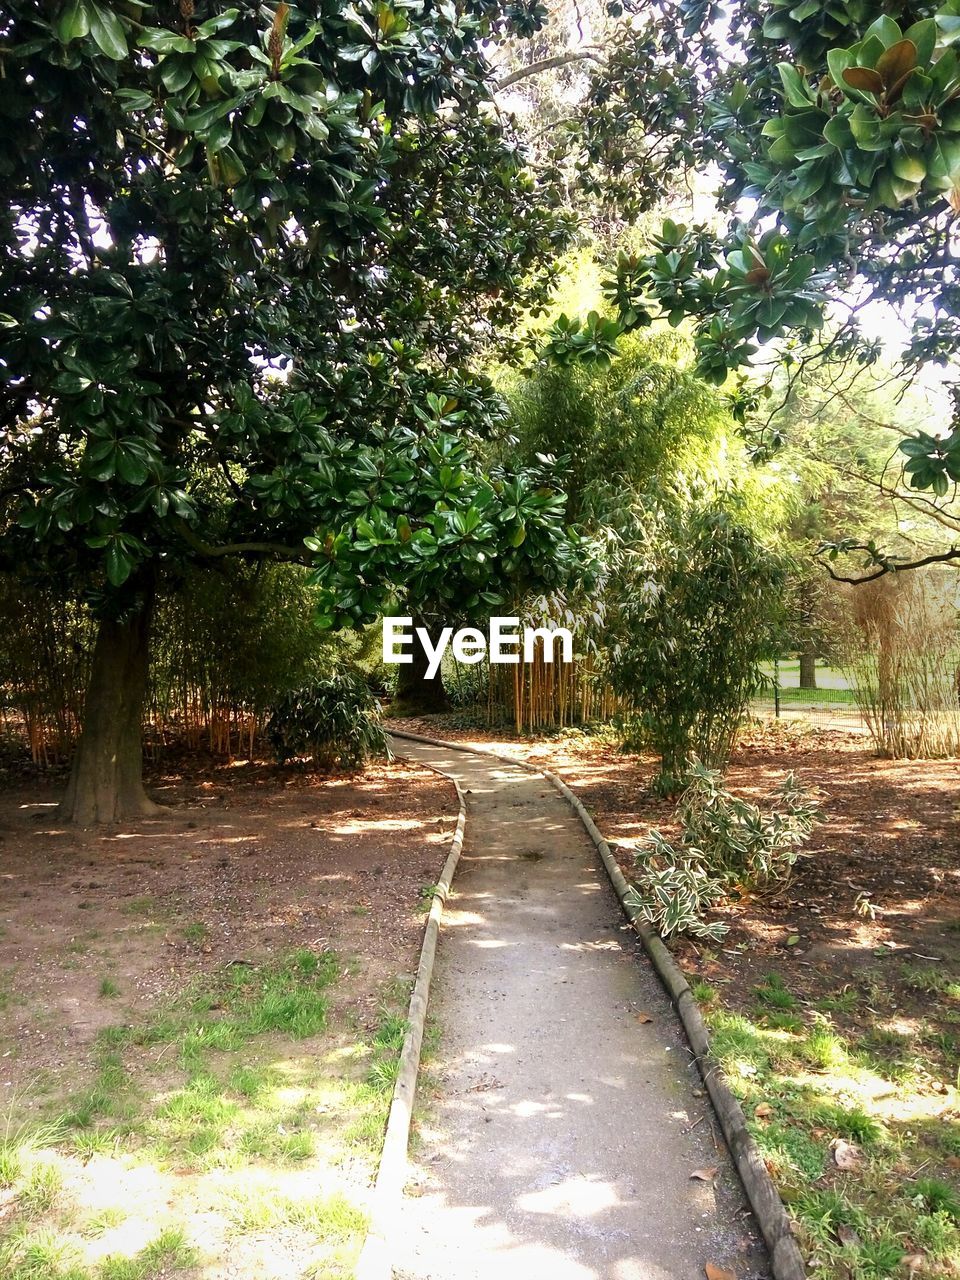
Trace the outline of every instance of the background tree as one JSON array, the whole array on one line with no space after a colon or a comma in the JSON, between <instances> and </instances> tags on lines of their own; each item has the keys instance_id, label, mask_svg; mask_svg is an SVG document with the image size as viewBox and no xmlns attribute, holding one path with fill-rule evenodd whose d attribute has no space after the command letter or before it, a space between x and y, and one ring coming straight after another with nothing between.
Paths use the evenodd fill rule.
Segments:
<instances>
[{"instance_id":1,"label":"background tree","mask_svg":"<svg viewBox=\"0 0 960 1280\"><path fill-rule=\"evenodd\" d=\"M64 812L83 823L148 810L140 779L140 720L157 583L187 564L214 564L226 557L302 559L316 567L329 623L369 621L407 579L464 580L495 597L506 573L526 557L532 565L562 541L558 505L526 501L539 479L505 496L482 476L471 445L503 411L490 383L470 369L478 348L510 348L513 317L547 297L553 257L570 232L553 186L527 170L511 128L491 110L488 50L539 25L536 5L485 3L416 11L384 2L220 7L192 0L108 6L97 0L45 4L12 0L1 16L0 172L7 200L0 214L1 489L5 554L87 594L100 618L83 726ZM488 556L492 528L512 546L505 565ZM529 537L537 521L558 539Z\"/></svg>"},{"instance_id":2,"label":"background tree","mask_svg":"<svg viewBox=\"0 0 960 1280\"><path fill-rule=\"evenodd\" d=\"M663 143L674 164L717 165L722 176L718 204L730 217L725 231L665 223L652 254L622 256L608 288L627 329L662 314L675 323L694 315L700 372L718 385L788 331L811 337L822 328L829 305L842 321L825 332L823 355L870 363L880 348L864 338L858 318L873 304L900 307L910 326L903 355L908 369L954 364L960 345L954 218L960 203L960 64L954 44L960 28L957 4L892 4L793 5L742 0L729 9L705 0L654 5L645 29L650 75L634 80L629 112L637 121L657 117L664 94L679 92L684 104L671 142ZM960 477L960 429L947 417L903 441L901 459L910 487L943 500ZM915 561L864 546L866 561L883 572L911 566ZM562 353L570 347L567 334L558 331L550 345ZM953 544L937 553L940 560L960 559L960 548Z\"/></svg>"},{"instance_id":3,"label":"background tree","mask_svg":"<svg viewBox=\"0 0 960 1280\"><path fill-rule=\"evenodd\" d=\"M761 659L768 657L779 611L784 566L737 516L735 500L719 501L708 494L651 496L636 509L637 533L620 551L613 574L621 586L610 620L612 685L626 700L628 735L635 745L653 748L661 759L655 786L670 795L678 789L692 753L711 768L724 768L749 698L762 681Z\"/></svg>"}]
</instances>

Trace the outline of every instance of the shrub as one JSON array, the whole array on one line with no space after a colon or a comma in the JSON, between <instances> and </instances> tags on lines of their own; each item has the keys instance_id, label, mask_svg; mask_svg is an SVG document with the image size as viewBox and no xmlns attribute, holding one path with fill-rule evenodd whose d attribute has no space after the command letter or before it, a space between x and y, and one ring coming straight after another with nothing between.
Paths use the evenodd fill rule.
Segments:
<instances>
[{"instance_id":1,"label":"shrub","mask_svg":"<svg viewBox=\"0 0 960 1280\"><path fill-rule=\"evenodd\" d=\"M780 606L784 578L783 565L736 516L738 501L735 493L712 499L694 495L649 498L634 514L636 527L626 532L617 554L618 601L611 620L611 684L629 707L625 720L628 744L657 751L662 767L654 785L667 795L677 792L692 751L711 766L723 767L749 699L764 678L760 663L769 647Z\"/></svg>"},{"instance_id":2,"label":"shrub","mask_svg":"<svg viewBox=\"0 0 960 1280\"><path fill-rule=\"evenodd\" d=\"M295 756L311 756L319 770L329 770L336 762L346 768L359 768L370 756L391 755L380 719L380 705L361 676L351 672L341 672L320 677L286 695L275 706L267 726L269 740L281 763Z\"/></svg>"},{"instance_id":3,"label":"shrub","mask_svg":"<svg viewBox=\"0 0 960 1280\"><path fill-rule=\"evenodd\" d=\"M729 793L722 785L721 775L693 759L678 811L681 833L678 845L671 844L659 831L652 831L636 854L637 874L628 902L664 936L683 933L716 940L728 931L720 921L705 922L702 915L734 891L753 889L772 881L786 878L817 819L818 811L812 792L799 785L791 773L768 798L773 803L766 811Z\"/></svg>"}]
</instances>

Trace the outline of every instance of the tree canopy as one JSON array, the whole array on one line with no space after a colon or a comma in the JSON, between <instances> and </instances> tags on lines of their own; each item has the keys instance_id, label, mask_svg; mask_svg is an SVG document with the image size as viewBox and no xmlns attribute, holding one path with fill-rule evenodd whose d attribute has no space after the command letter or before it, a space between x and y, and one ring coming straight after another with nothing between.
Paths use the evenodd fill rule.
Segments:
<instances>
[{"instance_id":1,"label":"tree canopy","mask_svg":"<svg viewBox=\"0 0 960 1280\"><path fill-rule=\"evenodd\" d=\"M707 380L722 385L731 371L748 369L760 351L789 333L809 342L820 331L822 352L867 363L877 358L879 345L862 333L861 317L874 302L898 306L909 325L903 360L913 371L929 363L952 366L960 349L954 221L960 205L960 7L955 4L813 4L742 0L725 7L707 0L663 0L632 20L634 67L646 71L619 88L621 129L660 176L666 165L719 171L718 205L727 216L725 228L665 221L650 253L621 254L607 286L620 326L598 316L573 336L560 324L546 346L553 355L610 353L620 330L648 324L658 315L675 324L694 316L699 370ZM960 478L960 428L949 421L903 441L903 461L911 486L942 498Z\"/></svg>"},{"instance_id":2,"label":"tree canopy","mask_svg":"<svg viewBox=\"0 0 960 1280\"><path fill-rule=\"evenodd\" d=\"M532 33L543 16L536 4L392 5L381 2L220 6L187 0L112 5L86 0L51 5L24 1L6 5L0 24L4 91L0 100L0 175L8 198L0 215L0 428L5 554L76 581L116 623L149 601L156 573L233 556L302 559L316 567L328 623L372 620L398 585L417 581L438 592L496 595L510 575L564 576L576 558L562 525L562 502L539 473L485 475L473 446L503 413L502 401L475 363L479 350L512 355L516 317L548 297L554 258L572 227L550 179L527 170L518 140L494 108L488 54L503 39Z\"/></svg>"}]
</instances>

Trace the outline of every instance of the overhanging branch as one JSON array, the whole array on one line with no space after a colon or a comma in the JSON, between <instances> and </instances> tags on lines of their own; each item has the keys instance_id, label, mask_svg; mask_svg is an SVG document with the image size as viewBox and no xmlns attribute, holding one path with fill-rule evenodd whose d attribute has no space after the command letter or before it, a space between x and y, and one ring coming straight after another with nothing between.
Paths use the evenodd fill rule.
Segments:
<instances>
[{"instance_id":1,"label":"overhanging branch","mask_svg":"<svg viewBox=\"0 0 960 1280\"><path fill-rule=\"evenodd\" d=\"M910 561L900 561L881 558L873 571L858 577L845 576L834 571L830 564L824 562L820 554L814 556L834 581L856 586L873 581L887 574L904 572L918 569L933 564L960 561L960 547L954 546L948 550ZM843 548L847 552L864 551L870 553L870 548L864 545L854 545Z\"/></svg>"},{"instance_id":2,"label":"overhanging branch","mask_svg":"<svg viewBox=\"0 0 960 1280\"><path fill-rule=\"evenodd\" d=\"M588 60L601 63L602 59L595 52L584 50L554 56L531 63L512 72L496 82L498 89L502 90L525 79L545 72Z\"/></svg>"},{"instance_id":3,"label":"overhanging branch","mask_svg":"<svg viewBox=\"0 0 960 1280\"><path fill-rule=\"evenodd\" d=\"M197 535L184 520L177 518L175 523L182 537L195 552L204 557L213 559L237 555L269 555L306 564L313 564L312 558L304 547L293 547L283 544L266 541L252 541L215 545L207 543Z\"/></svg>"}]
</instances>

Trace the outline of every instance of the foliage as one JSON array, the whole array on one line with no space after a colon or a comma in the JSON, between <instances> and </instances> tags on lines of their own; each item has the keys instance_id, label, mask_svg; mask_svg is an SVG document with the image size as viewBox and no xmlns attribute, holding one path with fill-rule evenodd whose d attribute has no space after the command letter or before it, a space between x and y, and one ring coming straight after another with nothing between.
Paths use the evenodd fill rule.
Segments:
<instances>
[{"instance_id":1,"label":"foliage","mask_svg":"<svg viewBox=\"0 0 960 1280\"><path fill-rule=\"evenodd\" d=\"M706 922L703 915L727 896L722 880L710 871L704 856L694 849L675 848L656 830L647 837L645 850L637 855L636 881L626 899L627 906L634 909L664 937L683 934L714 940L721 939L729 928L719 921Z\"/></svg>"},{"instance_id":2,"label":"foliage","mask_svg":"<svg viewBox=\"0 0 960 1280\"><path fill-rule=\"evenodd\" d=\"M44 7L23 0L5 7L1 167L8 202L0 222L0 361L7 390L0 419L8 441L3 458L7 547L104 591L96 601L103 610L126 608L157 563L217 561L229 555L314 560L331 597L327 615L355 621L373 618L394 582L442 566L475 586L500 568L488 551L489 517L498 513L521 561L526 518L555 532L558 512L522 480L486 481L468 444L503 414L489 381L469 369L476 352L508 338L514 316L547 298L551 258L567 238L567 221L549 184L528 172L508 126L489 113L488 51L507 35L529 35L541 21L537 7L475 0L459 8L413 12L377 3L221 8L207 3L113 8L88 0ZM547 542L531 536L529 566L550 558ZM378 577L365 576L372 550Z\"/></svg>"},{"instance_id":3,"label":"foliage","mask_svg":"<svg viewBox=\"0 0 960 1280\"><path fill-rule=\"evenodd\" d=\"M55 584L38 581L22 573L0 573L0 688L3 692L3 708L23 720L35 764L49 762L50 755L60 757L76 734L82 711L82 692L88 673L92 629L88 613Z\"/></svg>"},{"instance_id":4,"label":"foliage","mask_svg":"<svg viewBox=\"0 0 960 1280\"><path fill-rule=\"evenodd\" d=\"M784 878L795 863L799 850L812 832L818 813L813 793L789 774L768 799L772 802L767 811L736 796L722 786L721 775L693 757L677 814L681 830L679 845L673 845L658 831L651 832L636 854L637 879L629 901L663 936L684 933L716 940L728 931L721 921L705 922L702 915L734 890L747 891Z\"/></svg>"},{"instance_id":5,"label":"foliage","mask_svg":"<svg viewBox=\"0 0 960 1280\"><path fill-rule=\"evenodd\" d=\"M359 768L370 756L389 755L389 747L379 718L380 705L361 676L351 672L340 672L316 678L306 685L287 694L276 704L267 727L268 736L281 763L295 756L310 755L318 769L327 770L336 762L346 768Z\"/></svg>"},{"instance_id":6,"label":"foliage","mask_svg":"<svg viewBox=\"0 0 960 1280\"><path fill-rule=\"evenodd\" d=\"M793 774L788 774L768 798L773 805L765 812L758 807L733 795L721 785L721 775L695 760L688 776L688 786L681 800L679 813L684 844L699 849L713 870L719 873L727 883L748 890L782 879L796 861L798 850L811 834L818 815L814 794L797 782Z\"/></svg>"},{"instance_id":7,"label":"foliage","mask_svg":"<svg viewBox=\"0 0 960 1280\"><path fill-rule=\"evenodd\" d=\"M859 317L868 302L885 302L901 308L908 329L905 356L908 368L955 363L960 350L960 320L952 227L960 201L960 12L955 0L886 4L861 0L830 6L739 0L727 7L710 0L657 0L634 25L630 101L624 105L623 126L639 129L649 116L660 132L643 179L686 167L720 173L719 204L728 219L725 229L666 220L651 253L621 255L607 287L625 330L663 315L674 325L693 315L700 372L719 386L731 371L756 361L759 348L792 332L810 340L839 308L846 313L840 328L823 339L830 359L875 361L880 345L863 337ZM902 443L901 461L908 485L942 498L960 478L960 430L955 421L927 426ZM673 104L674 126L662 114L666 102ZM563 339L554 333L548 351Z\"/></svg>"},{"instance_id":8,"label":"foliage","mask_svg":"<svg viewBox=\"0 0 960 1280\"><path fill-rule=\"evenodd\" d=\"M247 718L246 735L279 696L306 678L322 652L344 644L318 631L314 616L317 592L306 583L306 570L297 566L227 562L218 571L188 567L176 582L164 582L156 607L146 718L163 738L178 734L195 745L200 733L208 734L212 749L229 751L229 718ZM73 746L83 721L83 694L96 633L90 609L77 603L71 592L19 575L0 575L0 685L17 730L22 722L36 764L62 760Z\"/></svg>"},{"instance_id":9,"label":"foliage","mask_svg":"<svg viewBox=\"0 0 960 1280\"><path fill-rule=\"evenodd\" d=\"M192 699L205 711L211 708L243 709L256 715L265 711L280 695L303 680L317 660L324 639L315 624L316 591L308 586L304 569L291 565L264 565L253 567L233 562L219 573L197 568L188 571L178 589L162 597L157 610L151 679L151 702L156 711L169 711L175 718Z\"/></svg>"},{"instance_id":10,"label":"foliage","mask_svg":"<svg viewBox=\"0 0 960 1280\"><path fill-rule=\"evenodd\" d=\"M640 490L656 478L663 482L683 471L699 476L706 472L726 444L726 429L733 426L719 397L694 375L692 345L679 334L661 330L622 338L617 359L609 368L576 364L540 367L527 376L505 380L505 390L511 410L511 433L506 448L515 449L518 442L521 458L555 457L568 497L568 513L574 520L592 522L604 519L622 506L624 490Z\"/></svg>"},{"instance_id":11,"label":"foliage","mask_svg":"<svg viewBox=\"0 0 960 1280\"><path fill-rule=\"evenodd\" d=\"M627 729L632 742L655 749L662 760L657 785L666 792L674 791L692 751L713 767L724 764L748 699L763 679L760 664L768 648L783 586L783 565L737 517L736 503L685 494L685 500L652 498L634 511L635 529L616 549L611 575L619 589L612 622L611 680L614 688L628 703Z\"/></svg>"}]
</instances>

